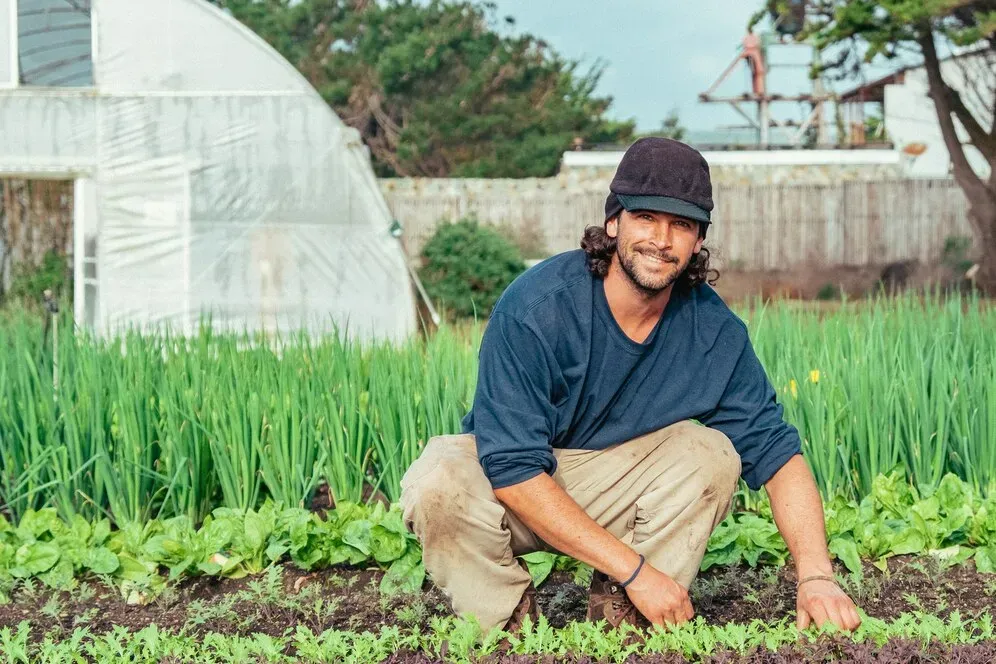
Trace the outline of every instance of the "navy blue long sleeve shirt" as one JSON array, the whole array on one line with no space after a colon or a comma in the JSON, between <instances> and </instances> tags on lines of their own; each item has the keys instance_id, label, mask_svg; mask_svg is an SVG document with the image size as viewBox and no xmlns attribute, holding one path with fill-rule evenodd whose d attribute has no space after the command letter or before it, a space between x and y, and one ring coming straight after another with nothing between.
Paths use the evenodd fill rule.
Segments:
<instances>
[{"instance_id":1,"label":"navy blue long sleeve shirt","mask_svg":"<svg viewBox=\"0 0 996 664\"><path fill-rule=\"evenodd\" d=\"M706 283L681 296L674 291L657 325L642 344L629 339L616 322L607 304L602 280L588 272L584 252L576 249L547 259L521 275L507 288L493 310L481 344L477 387L472 408L462 420L463 432L475 434L480 462L494 489L510 486L557 468L552 448L603 449L689 418L727 434L740 456L743 480L753 489L758 489L801 448L798 430L783 420L781 405L750 343L746 326Z\"/></svg>"}]
</instances>

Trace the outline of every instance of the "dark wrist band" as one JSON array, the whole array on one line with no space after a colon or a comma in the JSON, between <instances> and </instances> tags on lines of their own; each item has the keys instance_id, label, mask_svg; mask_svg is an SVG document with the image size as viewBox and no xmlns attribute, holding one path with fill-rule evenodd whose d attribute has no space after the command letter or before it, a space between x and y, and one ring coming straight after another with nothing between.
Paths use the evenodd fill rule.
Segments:
<instances>
[{"instance_id":1,"label":"dark wrist band","mask_svg":"<svg viewBox=\"0 0 996 664\"><path fill-rule=\"evenodd\" d=\"M640 561L637 567L628 580L620 584L622 588L626 588L637 576L641 570L645 561L645 558L643 554L639 554Z\"/></svg>"}]
</instances>

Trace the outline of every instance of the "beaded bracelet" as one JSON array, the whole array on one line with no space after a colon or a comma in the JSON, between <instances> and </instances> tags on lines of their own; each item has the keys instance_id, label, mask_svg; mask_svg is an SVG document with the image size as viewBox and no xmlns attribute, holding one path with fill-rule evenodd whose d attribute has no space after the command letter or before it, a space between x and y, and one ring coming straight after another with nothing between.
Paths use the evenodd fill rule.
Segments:
<instances>
[{"instance_id":1,"label":"beaded bracelet","mask_svg":"<svg viewBox=\"0 0 996 664\"><path fill-rule=\"evenodd\" d=\"M814 575L812 576L808 576L797 582L797 588L806 582L814 580L827 580L836 583L836 579L832 576L822 575Z\"/></svg>"},{"instance_id":2,"label":"beaded bracelet","mask_svg":"<svg viewBox=\"0 0 996 664\"><path fill-rule=\"evenodd\" d=\"M645 558L643 554L639 555L640 560L639 564L636 569L628 580L620 584L621 588L626 588L637 576L642 568L645 561Z\"/></svg>"}]
</instances>

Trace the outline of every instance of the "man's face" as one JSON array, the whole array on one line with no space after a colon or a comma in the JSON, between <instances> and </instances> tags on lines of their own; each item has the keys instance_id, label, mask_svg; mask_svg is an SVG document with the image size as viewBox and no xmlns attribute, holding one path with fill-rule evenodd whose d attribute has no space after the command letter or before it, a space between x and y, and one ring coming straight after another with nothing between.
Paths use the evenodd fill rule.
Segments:
<instances>
[{"instance_id":1,"label":"man's face","mask_svg":"<svg viewBox=\"0 0 996 664\"><path fill-rule=\"evenodd\" d=\"M667 213L650 211L629 211L623 210L618 218L609 221L606 225L606 233L617 240L616 257L624 273L639 290L651 295L664 290L673 284L689 265L693 254L700 251L703 241L699 236L699 222Z\"/></svg>"}]
</instances>

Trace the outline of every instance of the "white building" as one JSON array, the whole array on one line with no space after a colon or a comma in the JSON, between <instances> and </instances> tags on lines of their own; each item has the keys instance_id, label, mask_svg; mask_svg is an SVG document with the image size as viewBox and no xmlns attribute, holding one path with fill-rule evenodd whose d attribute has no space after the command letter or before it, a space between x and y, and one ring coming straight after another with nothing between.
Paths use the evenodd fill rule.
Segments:
<instances>
[{"instance_id":1,"label":"white building","mask_svg":"<svg viewBox=\"0 0 996 664\"><path fill-rule=\"evenodd\" d=\"M123 324L149 325L167 323L179 331L192 331L201 315L211 313L215 327L241 329L327 329L333 322L363 337L403 338L415 329L415 305L403 252L390 231L391 218L357 131L347 127L291 65L243 25L203 0L0 0L0 176L75 180L74 250L76 319L81 324L102 332Z\"/></svg>"},{"instance_id":2,"label":"white building","mask_svg":"<svg viewBox=\"0 0 996 664\"><path fill-rule=\"evenodd\" d=\"M944 177L950 174L950 158L942 136L933 101L929 96L926 70L922 65L904 69L853 89L841 95L852 136L863 129L866 103L881 104L886 137L897 149L914 157L907 162L906 174L915 177ZM961 95L968 109L984 128L991 128L993 120L994 96L996 92L996 64L991 53L977 52L950 57L941 61L941 74L945 81ZM966 147L966 156L978 174L984 178L989 174L989 167L980 153L972 147L961 123L956 120L956 126Z\"/></svg>"}]
</instances>

